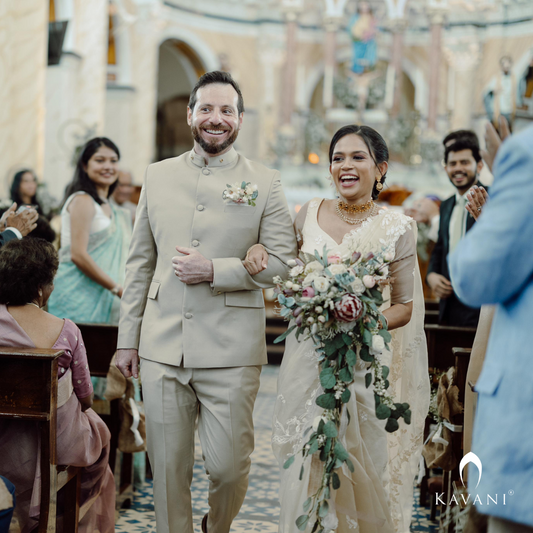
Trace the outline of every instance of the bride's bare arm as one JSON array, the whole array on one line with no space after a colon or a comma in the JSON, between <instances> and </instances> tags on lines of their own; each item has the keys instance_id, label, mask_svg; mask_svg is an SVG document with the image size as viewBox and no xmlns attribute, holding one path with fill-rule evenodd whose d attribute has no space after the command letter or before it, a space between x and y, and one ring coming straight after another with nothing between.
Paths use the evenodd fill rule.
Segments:
<instances>
[{"instance_id":1,"label":"bride's bare arm","mask_svg":"<svg viewBox=\"0 0 533 533\"><path fill-rule=\"evenodd\" d=\"M413 307L413 303L412 301L405 304L397 304L393 305L383 312L383 315L386 317L389 331L404 326L409 323L412 313Z\"/></svg>"},{"instance_id":2,"label":"bride's bare arm","mask_svg":"<svg viewBox=\"0 0 533 533\"><path fill-rule=\"evenodd\" d=\"M255 275L267 268L269 257L264 247L259 243L249 248L245 260L243 261L243 265L250 275ZM307 202L300 210L296 217L293 225L297 241L298 249L300 249L302 244L302 230L306 217L308 206Z\"/></svg>"}]
</instances>

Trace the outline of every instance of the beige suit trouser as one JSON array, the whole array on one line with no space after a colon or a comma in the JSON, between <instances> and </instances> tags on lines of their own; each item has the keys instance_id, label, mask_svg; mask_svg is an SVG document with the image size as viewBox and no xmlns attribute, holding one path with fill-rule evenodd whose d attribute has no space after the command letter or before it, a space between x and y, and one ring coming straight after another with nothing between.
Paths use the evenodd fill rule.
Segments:
<instances>
[{"instance_id":1,"label":"beige suit trouser","mask_svg":"<svg viewBox=\"0 0 533 533\"><path fill-rule=\"evenodd\" d=\"M208 533L229 533L232 521L238 513L244 500L248 485L248 476L251 464L250 456L254 448L253 409L260 382L261 366L222 368L194 369L172 366L141 358L141 375L146 418L148 453L154 475L154 498L157 533L193 533L192 506L190 488L193 476L195 424L198 416L198 431L206 468L209 479L209 508Z\"/></svg>"}]
</instances>

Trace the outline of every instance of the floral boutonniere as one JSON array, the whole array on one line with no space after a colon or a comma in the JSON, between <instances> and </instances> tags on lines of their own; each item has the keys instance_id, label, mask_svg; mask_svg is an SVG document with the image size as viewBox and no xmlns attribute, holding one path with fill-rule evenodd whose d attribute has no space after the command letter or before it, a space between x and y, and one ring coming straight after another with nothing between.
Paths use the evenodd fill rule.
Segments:
<instances>
[{"instance_id":1,"label":"floral boutonniere","mask_svg":"<svg viewBox=\"0 0 533 533\"><path fill-rule=\"evenodd\" d=\"M232 185L227 184L227 189L224 190L222 196L225 201L241 204L246 203L251 206L256 206L255 201L258 195L257 185L253 185L249 182L243 182L241 183L236 183Z\"/></svg>"}]
</instances>

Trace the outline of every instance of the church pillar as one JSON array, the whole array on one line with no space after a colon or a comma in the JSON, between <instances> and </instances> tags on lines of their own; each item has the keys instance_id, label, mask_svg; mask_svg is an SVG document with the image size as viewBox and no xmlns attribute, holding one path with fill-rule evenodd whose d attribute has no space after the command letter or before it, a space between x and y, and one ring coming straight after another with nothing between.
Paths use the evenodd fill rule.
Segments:
<instances>
[{"instance_id":1,"label":"church pillar","mask_svg":"<svg viewBox=\"0 0 533 533\"><path fill-rule=\"evenodd\" d=\"M44 154L45 85L47 62L48 22L48 3L41 0L2 0L0 4L0 183L0 195L5 197L13 172L24 166L34 169L42 177Z\"/></svg>"},{"instance_id":2,"label":"church pillar","mask_svg":"<svg viewBox=\"0 0 533 533\"><path fill-rule=\"evenodd\" d=\"M441 10L433 10L428 13L430 21L431 35L430 55L429 64L430 71L429 76L428 123L428 130L436 131L436 127L438 111L439 78L442 56L442 28L444 21L444 12Z\"/></svg>"},{"instance_id":3,"label":"church pillar","mask_svg":"<svg viewBox=\"0 0 533 533\"><path fill-rule=\"evenodd\" d=\"M406 18L396 18L391 21L392 40L391 63L394 74L393 95L391 113L391 117L397 117L400 111L402 91L403 73L402 65L403 55L404 35L407 24Z\"/></svg>"}]
</instances>

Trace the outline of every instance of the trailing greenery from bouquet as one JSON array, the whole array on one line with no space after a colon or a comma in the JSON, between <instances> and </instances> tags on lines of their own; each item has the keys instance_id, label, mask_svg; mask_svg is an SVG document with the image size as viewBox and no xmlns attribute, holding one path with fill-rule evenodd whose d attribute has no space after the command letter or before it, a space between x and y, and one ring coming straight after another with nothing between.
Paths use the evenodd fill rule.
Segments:
<instances>
[{"instance_id":1,"label":"trailing greenery from bouquet","mask_svg":"<svg viewBox=\"0 0 533 533\"><path fill-rule=\"evenodd\" d=\"M363 256L357 251L346 259L324 248L322 256L316 251L314 255L302 253L290 264L292 268L288 279L275 278L277 299L281 307L279 314L291 322L287 331L274 342L280 342L296 329L296 339L313 339L318 358L320 383L323 391L314 401L324 411L303 434L308 438L302 448L286 460L284 468L290 468L299 452L303 458L300 475L302 481L306 460L316 453L323 465L323 472L317 491L308 498L303 507L304 512L296 521L297 528L303 532L313 521L312 532L322 533L336 529L336 519L328 503L332 490L337 490L341 483L338 469L346 466L350 471L354 471L341 429L343 420L351 420L347 405L351 397L350 385L354 382L355 367L359 357L366 364L365 385L373 388L376 418L385 421L385 430L392 433L399 428L399 419L403 418L405 423L410 424L411 412L407 403L395 403L389 392L389 368L381 362L380 355L390 347L391 335L387 329L387 323L379 308L383 303L383 288L389 284L388 265L395 256L385 249L380 253Z\"/></svg>"}]
</instances>

